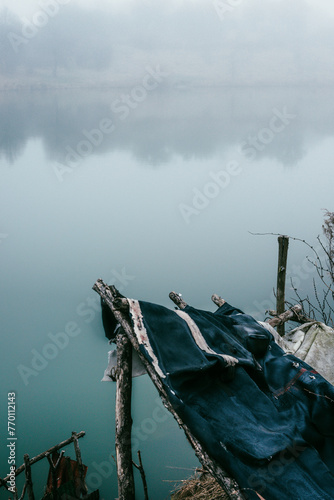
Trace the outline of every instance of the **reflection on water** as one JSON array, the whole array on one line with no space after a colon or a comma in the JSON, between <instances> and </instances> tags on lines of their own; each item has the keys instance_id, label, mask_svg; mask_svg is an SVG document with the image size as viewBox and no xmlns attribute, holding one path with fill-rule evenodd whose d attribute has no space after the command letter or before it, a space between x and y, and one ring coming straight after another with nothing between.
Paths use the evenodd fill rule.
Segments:
<instances>
[{"instance_id":1,"label":"reflection on water","mask_svg":"<svg viewBox=\"0 0 334 500\"><path fill-rule=\"evenodd\" d=\"M23 152L25 143L31 138L41 137L49 159L69 167L76 166L91 154L102 155L108 151L130 151L140 161L154 165L166 164L175 154L184 158L207 158L218 151L223 151L236 144L251 158L255 158L246 145L252 145L261 132L265 147L261 148L261 141L255 149L257 158L266 157L276 159L284 165L292 166L298 162L312 145L324 138L334 134L333 110L334 106L333 90L329 88L316 89L310 88L257 88L221 89L213 87L202 89L154 89L147 95L133 94L133 89L116 89L111 92L75 92L71 91L36 93L1 93L0 98L1 127L0 134L0 152L12 163ZM287 132L278 128L274 140L262 130L268 130L275 110L295 117Z\"/></svg>"}]
</instances>

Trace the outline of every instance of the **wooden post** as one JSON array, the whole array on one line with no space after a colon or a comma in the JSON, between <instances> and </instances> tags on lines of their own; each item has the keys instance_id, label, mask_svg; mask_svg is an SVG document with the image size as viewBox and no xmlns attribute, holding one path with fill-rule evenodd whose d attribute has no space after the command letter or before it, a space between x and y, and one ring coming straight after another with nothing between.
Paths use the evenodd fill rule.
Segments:
<instances>
[{"instance_id":1,"label":"wooden post","mask_svg":"<svg viewBox=\"0 0 334 500\"><path fill-rule=\"evenodd\" d=\"M285 292L286 272L288 251L289 239L287 236L281 235L278 238L279 249L278 254L278 263L277 280L276 303L276 309L277 315L282 314L285 310ZM284 336L285 332L285 326L283 322L277 326L277 330L280 336Z\"/></svg>"},{"instance_id":2,"label":"wooden post","mask_svg":"<svg viewBox=\"0 0 334 500\"><path fill-rule=\"evenodd\" d=\"M28 498L30 500L35 500L33 489L33 486L31 474L31 468L29 456L30 455L26 454L24 455L25 471L27 488Z\"/></svg>"},{"instance_id":3,"label":"wooden post","mask_svg":"<svg viewBox=\"0 0 334 500\"><path fill-rule=\"evenodd\" d=\"M117 352L116 391L116 429L115 442L119 500L135 500L135 492L131 446L131 429L132 425L131 408L132 374L132 344L122 328L116 338Z\"/></svg>"},{"instance_id":4,"label":"wooden post","mask_svg":"<svg viewBox=\"0 0 334 500\"><path fill-rule=\"evenodd\" d=\"M85 482L85 468L82 461L81 453L78 440L76 433L76 432L72 431L72 436L74 439L73 444L74 442L74 447L79 471L80 487L80 491L76 492L78 496L83 495L83 496L87 495L88 491L88 489Z\"/></svg>"}]
</instances>

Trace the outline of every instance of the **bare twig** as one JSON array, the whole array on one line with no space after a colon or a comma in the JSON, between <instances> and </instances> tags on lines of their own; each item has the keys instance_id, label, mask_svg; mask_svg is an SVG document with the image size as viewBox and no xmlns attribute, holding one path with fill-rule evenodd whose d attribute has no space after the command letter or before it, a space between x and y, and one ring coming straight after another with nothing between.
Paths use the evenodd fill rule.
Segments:
<instances>
[{"instance_id":1,"label":"bare twig","mask_svg":"<svg viewBox=\"0 0 334 500\"><path fill-rule=\"evenodd\" d=\"M138 450L137 455L138 455L139 465L137 465L133 460L133 465L139 470L141 477L143 485L144 491L144 496L145 500L148 500L148 492L146 478L144 469L142 463L141 454L140 450Z\"/></svg>"}]
</instances>

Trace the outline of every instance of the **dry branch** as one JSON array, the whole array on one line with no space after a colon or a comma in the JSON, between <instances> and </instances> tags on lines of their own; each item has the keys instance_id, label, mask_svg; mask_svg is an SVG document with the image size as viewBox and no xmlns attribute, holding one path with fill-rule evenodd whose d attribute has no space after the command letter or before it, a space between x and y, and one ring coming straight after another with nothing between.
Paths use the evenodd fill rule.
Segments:
<instances>
[{"instance_id":1,"label":"dry branch","mask_svg":"<svg viewBox=\"0 0 334 500\"><path fill-rule=\"evenodd\" d=\"M141 477L143 485L144 491L144 496L145 500L148 500L148 491L147 486L146 477L142 462L140 449L137 453L138 457L139 465L138 465L134 462L133 461L133 465L139 470Z\"/></svg>"},{"instance_id":2,"label":"dry branch","mask_svg":"<svg viewBox=\"0 0 334 500\"><path fill-rule=\"evenodd\" d=\"M275 327L284 323L288 321L292 321L300 323L307 323L313 320L302 314L302 306L298 304L279 315L276 311L269 310L268 313L274 317L267 322L272 326Z\"/></svg>"}]
</instances>

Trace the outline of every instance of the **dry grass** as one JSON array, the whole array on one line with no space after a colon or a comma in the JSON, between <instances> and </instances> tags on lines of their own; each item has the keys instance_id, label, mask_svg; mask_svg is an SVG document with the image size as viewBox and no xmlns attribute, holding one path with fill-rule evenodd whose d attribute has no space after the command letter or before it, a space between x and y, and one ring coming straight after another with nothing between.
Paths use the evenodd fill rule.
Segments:
<instances>
[{"instance_id":1,"label":"dry grass","mask_svg":"<svg viewBox=\"0 0 334 500\"><path fill-rule=\"evenodd\" d=\"M224 491L213 477L208 473L201 470L196 470L194 475L190 478L188 480L182 481L182 483L171 496L171 500L195 499L196 500L228 500L228 497Z\"/></svg>"}]
</instances>

